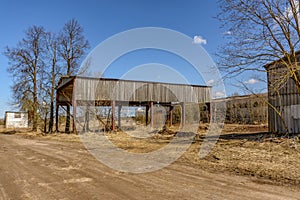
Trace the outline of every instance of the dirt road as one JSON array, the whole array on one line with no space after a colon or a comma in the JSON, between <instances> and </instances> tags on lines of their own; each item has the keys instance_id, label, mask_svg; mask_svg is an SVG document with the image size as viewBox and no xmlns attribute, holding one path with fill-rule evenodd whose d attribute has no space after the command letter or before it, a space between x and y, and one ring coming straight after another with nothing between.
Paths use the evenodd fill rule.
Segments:
<instances>
[{"instance_id":1,"label":"dirt road","mask_svg":"<svg viewBox=\"0 0 300 200\"><path fill-rule=\"evenodd\" d=\"M292 199L300 199L300 191L288 187L271 185L259 182L254 179L246 177L221 174L212 174L192 166L183 165L175 162L175 163L166 168L155 172L142 174L134 174L122 173L112 170L101 163L91 156L81 143L61 142L51 140L31 139L25 139L17 135L8 135L0 134L0 199L81 199L184 199Z\"/></svg>"}]
</instances>

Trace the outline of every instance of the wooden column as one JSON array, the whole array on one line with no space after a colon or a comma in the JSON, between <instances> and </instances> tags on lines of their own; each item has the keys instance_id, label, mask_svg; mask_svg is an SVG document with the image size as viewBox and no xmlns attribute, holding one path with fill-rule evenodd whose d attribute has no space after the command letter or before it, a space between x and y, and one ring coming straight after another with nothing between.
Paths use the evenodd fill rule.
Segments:
<instances>
[{"instance_id":1,"label":"wooden column","mask_svg":"<svg viewBox=\"0 0 300 200\"><path fill-rule=\"evenodd\" d=\"M185 125L185 105L183 101L181 104L181 126L184 127Z\"/></svg>"},{"instance_id":2,"label":"wooden column","mask_svg":"<svg viewBox=\"0 0 300 200\"><path fill-rule=\"evenodd\" d=\"M70 107L69 103L70 105L69 101L66 106L66 110L65 108L66 112L66 122L65 129L65 133L69 134L70 132Z\"/></svg>"},{"instance_id":3,"label":"wooden column","mask_svg":"<svg viewBox=\"0 0 300 200\"><path fill-rule=\"evenodd\" d=\"M152 100L150 103L150 113L151 127L152 129L154 126L154 108Z\"/></svg>"},{"instance_id":4,"label":"wooden column","mask_svg":"<svg viewBox=\"0 0 300 200\"><path fill-rule=\"evenodd\" d=\"M112 131L115 131L115 101L113 101L111 102L112 110L112 118L111 116L112 124Z\"/></svg>"},{"instance_id":5,"label":"wooden column","mask_svg":"<svg viewBox=\"0 0 300 200\"><path fill-rule=\"evenodd\" d=\"M172 126L173 116L173 108L175 107L171 106L169 108L169 124L170 122L169 126L171 127Z\"/></svg>"},{"instance_id":6,"label":"wooden column","mask_svg":"<svg viewBox=\"0 0 300 200\"><path fill-rule=\"evenodd\" d=\"M146 127L148 124L149 118L148 114L149 116L149 105L146 105L146 111L145 115Z\"/></svg>"},{"instance_id":7,"label":"wooden column","mask_svg":"<svg viewBox=\"0 0 300 200\"><path fill-rule=\"evenodd\" d=\"M209 123L212 123L213 118L212 113L213 115L212 110L212 102L210 102L209 105Z\"/></svg>"},{"instance_id":8,"label":"wooden column","mask_svg":"<svg viewBox=\"0 0 300 200\"><path fill-rule=\"evenodd\" d=\"M88 107L85 114L85 122L84 131L89 131L90 130L89 127L89 120L90 122L89 113L89 107Z\"/></svg>"},{"instance_id":9,"label":"wooden column","mask_svg":"<svg viewBox=\"0 0 300 200\"><path fill-rule=\"evenodd\" d=\"M73 114L73 132L77 134L76 125L76 105L77 107L76 102L76 79L74 79L73 82L73 92L72 96L73 94L72 98Z\"/></svg>"},{"instance_id":10,"label":"wooden column","mask_svg":"<svg viewBox=\"0 0 300 200\"><path fill-rule=\"evenodd\" d=\"M122 105L119 105L118 108L118 126L120 129L121 125L121 113Z\"/></svg>"}]
</instances>

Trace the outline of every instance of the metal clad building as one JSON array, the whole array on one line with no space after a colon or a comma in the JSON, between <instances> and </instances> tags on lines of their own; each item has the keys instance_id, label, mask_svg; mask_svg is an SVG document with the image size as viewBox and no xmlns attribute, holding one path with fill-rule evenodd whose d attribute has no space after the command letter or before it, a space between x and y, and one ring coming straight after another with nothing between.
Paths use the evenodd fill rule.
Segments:
<instances>
[{"instance_id":1,"label":"metal clad building","mask_svg":"<svg viewBox=\"0 0 300 200\"><path fill-rule=\"evenodd\" d=\"M276 62L264 66L267 71L268 81L268 100L271 106L270 105L268 109L269 117L268 121L269 125L269 132L282 133L288 132L285 127L287 127L289 133L300 133L300 95L298 91L295 83L287 74L287 68L281 65ZM277 114L276 110L279 112Z\"/></svg>"}]
</instances>

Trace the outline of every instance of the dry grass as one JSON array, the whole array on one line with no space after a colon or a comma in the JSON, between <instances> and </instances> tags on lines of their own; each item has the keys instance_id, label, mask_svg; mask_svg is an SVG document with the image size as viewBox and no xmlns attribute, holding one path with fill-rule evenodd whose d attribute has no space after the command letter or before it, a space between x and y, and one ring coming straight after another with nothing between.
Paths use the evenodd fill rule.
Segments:
<instances>
[{"instance_id":1,"label":"dry grass","mask_svg":"<svg viewBox=\"0 0 300 200\"><path fill-rule=\"evenodd\" d=\"M197 138L186 152L177 162L186 165L190 165L213 172L231 173L235 174L261 177L263 181L270 181L275 183L296 185L300 185L300 141L296 138L270 138L266 132L268 127L255 125L251 126L233 125L226 125L220 138L208 156L202 159L198 157L199 150L203 141L205 129L206 125L203 125L196 138ZM130 152L141 153L154 151L167 145L173 137L175 132L171 130L165 130L165 132L153 132L149 134L147 138L142 138L132 137L132 134L128 132L105 133L109 140L117 146ZM60 141L80 142L80 135L70 134L52 134L44 135L41 133L35 133L31 132L27 129L21 130L11 130L1 129L0 132L4 134L16 134L21 135L27 138L33 138L48 139ZM92 133L95 134L104 134L102 133Z\"/></svg>"},{"instance_id":2,"label":"dry grass","mask_svg":"<svg viewBox=\"0 0 300 200\"><path fill-rule=\"evenodd\" d=\"M300 145L299 141L291 139L284 139L279 143L271 141L253 141L245 139L243 140L226 140L220 139L208 156L203 159L199 159L197 156L201 143L196 143L190 147L190 148L181 158L178 162L187 163L191 162L195 165L210 171L228 172L237 174L254 176L256 177L260 177L279 183L284 183L296 185L300 183L300 175L298 172L300 168Z\"/></svg>"}]
</instances>

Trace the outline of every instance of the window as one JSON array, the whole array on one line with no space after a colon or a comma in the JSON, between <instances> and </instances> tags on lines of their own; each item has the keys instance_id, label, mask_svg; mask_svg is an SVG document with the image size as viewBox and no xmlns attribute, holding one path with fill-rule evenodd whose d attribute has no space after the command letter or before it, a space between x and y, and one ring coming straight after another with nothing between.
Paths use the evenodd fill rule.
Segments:
<instances>
[{"instance_id":1,"label":"window","mask_svg":"<svg viewBox=\"0 0 300 200\"><path fill-rule=\"evenodd\" d=\"M21 118L21 113L14 113L14 118Z\"/></svg>"}]
</instances>

